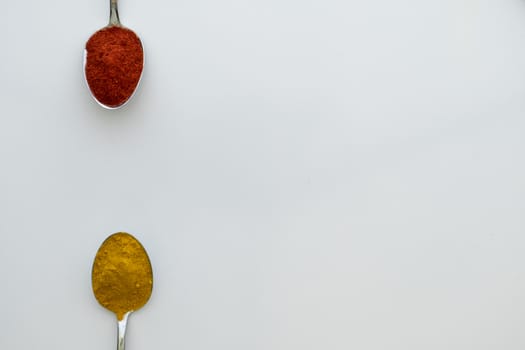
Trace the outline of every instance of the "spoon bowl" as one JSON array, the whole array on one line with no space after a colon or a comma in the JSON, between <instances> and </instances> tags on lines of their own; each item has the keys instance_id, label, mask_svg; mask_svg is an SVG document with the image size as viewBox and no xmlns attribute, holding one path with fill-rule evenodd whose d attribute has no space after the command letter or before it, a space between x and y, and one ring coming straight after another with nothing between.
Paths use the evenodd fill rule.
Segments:
<instances>
[{"instance_id":1,"label":"spoon bowl","mask_svg":"<svg viewBox=\"0 0 525 350\"><path fill-rule=\"evenodd\" d=\"M141 40L134 32L121 24L118 13L117 0L110 0L110 17L108 25L94 33L87 41L84 52L84 77L94 99L103 107L109 109L116 109L125 105L133 97L141 78L144 65L144 52Z\"/></svg>"}]
</instances>

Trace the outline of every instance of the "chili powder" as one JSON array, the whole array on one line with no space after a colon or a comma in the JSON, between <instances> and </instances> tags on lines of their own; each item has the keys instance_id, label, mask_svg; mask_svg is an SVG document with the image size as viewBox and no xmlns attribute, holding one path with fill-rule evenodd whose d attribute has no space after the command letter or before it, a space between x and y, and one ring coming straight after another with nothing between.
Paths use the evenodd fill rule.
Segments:
<instances>
[{"instance_id":1,"label":"chili powder","mask_svg":"<svg viewBox=\"0 0 525 350\"><path fill-rule=\"evenodd\" d=\"M85 76L89 87L96 100L107 107L115 108L124 104L132 95L136 88L142 74L144 58L142 45L140 40L134 32L126 28L119 26L110 26L102 29L93 34L86 43Z\"/></svg>"}]
</instances>

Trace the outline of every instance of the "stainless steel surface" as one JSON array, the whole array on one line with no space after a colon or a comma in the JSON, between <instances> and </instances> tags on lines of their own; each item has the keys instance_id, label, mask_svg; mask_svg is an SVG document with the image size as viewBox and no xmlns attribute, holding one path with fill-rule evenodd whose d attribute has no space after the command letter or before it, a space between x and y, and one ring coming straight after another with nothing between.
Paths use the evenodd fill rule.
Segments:
<instances>
[{"instance_id":1,"label":"stainless steel surface","mask_svg":"<svg viewBox=\"0 0 525 350\"><path fill-rule=\"evenodd\" d=\"M118 6L117 4L118 0L110 0L110 14L109 25L111 26L115 25L116 26L121 26L121 25L118 12Z\"/></svg>"},{"instance_id":2,"label":"stainless steel surface","mask_svg":"<svg viewBox=\"0 0 525 350\"><path fill-rule=\"evenodd\" d=\"M131 313L132 312L127 312L124 316L122 320L118 320L117 327L117 350L124 350L125 348L125 337L128 318Z\"/></svg>"}]
</instances>

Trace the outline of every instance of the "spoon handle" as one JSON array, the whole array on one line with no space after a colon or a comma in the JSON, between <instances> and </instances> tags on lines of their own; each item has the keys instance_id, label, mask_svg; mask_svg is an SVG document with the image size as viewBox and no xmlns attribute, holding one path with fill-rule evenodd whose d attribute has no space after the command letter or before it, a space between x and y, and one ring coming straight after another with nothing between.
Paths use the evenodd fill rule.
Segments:
<instances>
[{"instance_id":1,"label":"spoon handle","mask_svg":"<svg viewBox=\"0 0 525 350\"><path fill-rule=\"evenodd\" d=\"M117 333L118 339L117 346L117 350L125 350L125 338L127 322L130 312L129 312L127 313L126 313L122 319L123 320L118 320L117 327L118 325Z\"/></svg>"},{"instance_id":2,"label":"spoon handle","mask_svg":"<svg viewBox=\"0 0 525 350\"><path fill-rule=\"evenodd\" d=\"M110 13L109 26L121 26L120 20L119 17L117 4L117 0L110 0Z\"/></svg>"}]
</instances>

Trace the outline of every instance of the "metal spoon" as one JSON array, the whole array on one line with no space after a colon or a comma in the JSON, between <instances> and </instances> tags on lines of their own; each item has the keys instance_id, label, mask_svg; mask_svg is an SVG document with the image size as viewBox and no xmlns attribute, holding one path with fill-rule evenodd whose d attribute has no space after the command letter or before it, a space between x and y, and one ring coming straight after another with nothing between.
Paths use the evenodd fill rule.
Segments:
<instances>
[{"instance_id":1,"label":"metal spoon","mask_svg":"<svg viewBox=\"0 0 525 350\"><path fill-rule=\"evenodd\" d=\"M145 250L138 240L128 233L120 232L108 237L99 248L95 257L92 270L92 286L95 297L102 306L111 311L117 316L117 350L124 350L126 328L129 315L146 304L152 294L153 276L150 260Z\"/></svg>"},{"instance_id":2,"label":"metal spoon","mask_svg":"<svg viewBox=\"0 0 525 350\"><path fill-rule=\"evenodd\" d=\"M142 44L139 37L132 31L121 24L118 11L117 0L110 0L110 13L109 24L105 27L94 33L87 42L84 52L84 77L94 99L103 107L109 109L114 109L119 108L126 104L134 94L142 76L142 71L144 64L144 56ZM105 45L104 48L97 49L95 54L94 46L95 41L103 35L111 37L115 37L115 31L120 31L120 34L126 33L127 39L123 43L121 39L112 41L109 45ZM123 51L120 57L112 57L112 59L105 59L107 55L111 54L115 55L115 49ZM142 57L138 62L131 62L129 57ZM89 53L89 47L93 47Z\"/></svg>"}]
</instances>

